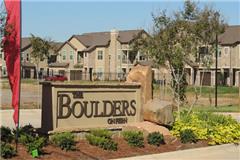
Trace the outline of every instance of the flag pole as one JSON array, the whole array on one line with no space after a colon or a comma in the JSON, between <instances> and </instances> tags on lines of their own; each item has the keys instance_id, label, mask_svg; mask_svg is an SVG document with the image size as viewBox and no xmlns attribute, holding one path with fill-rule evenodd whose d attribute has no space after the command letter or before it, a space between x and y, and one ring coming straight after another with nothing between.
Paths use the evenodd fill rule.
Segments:
<instances>
[{"instance_id":1,"label":"flag pole","mask_svg":"<svg viewBox=\"0 0 240 160\"><path fill-rule=\"evenodd\" d=\"M22 55L21 54L22 38L22 1L20 0L20 44L19 48L20 46L19 50L20 54L19 52L20 56L20 64L19 62L20 72L19 87L19 94L18 109L18 122L16 128L16 141L15 139L16 145L16 152L18 152L18 143L19 133L20 113L20 101L21 95L20 97L21 93L21 76L22 70L21 65L22 67L21 63L21 59Z\"/></svg>"}]
</instances>

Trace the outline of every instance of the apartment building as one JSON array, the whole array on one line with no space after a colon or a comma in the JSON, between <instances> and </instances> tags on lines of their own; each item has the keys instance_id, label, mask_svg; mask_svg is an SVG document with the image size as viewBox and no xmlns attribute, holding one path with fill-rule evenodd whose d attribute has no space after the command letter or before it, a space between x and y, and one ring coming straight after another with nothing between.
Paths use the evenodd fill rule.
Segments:
<instances>
[{"instance_id":1,"label":"apartment building","mask_svg":"<svg viewBox=\"0 0 240 160\"><path fill-rule=\"evenodd\" d=\"M240 86L240 26L238 25L236 26L228 26L223 34L219 35L219 39L218 56L217 55L218 61L218 70L217 77L218 83L219 85L234 86ZM202 79L202 84L205 85L211 86L215 85L215 66L216 56L214 56L212 65L211 65L209 69L204 68L202 65L197 62L193 62L193 63L186 66L187 78L188 82L190 85L194 84L195 80L197 85L200 85ZM207 52L206 48L201 48L204 50Z\"/></svg>"},{"instance_id":2,"label":"apartment building","mask_svg":"<svg viewBox=\"0 0 240 160\"><path fill-rule=\"evenodd\" d=\"M2 52L2 48L0 48L0 78L6 77L7 76L7 72L6 65L4 58L4 53Z\"/></svg>"},{"instance_id":3,"label":"apartment building","mask_svg":"<svg viewBox=\"0 0 240 160\"><path fill-rule=\"evenodd\" d=\"M21 56L22 74L22 78L36 78L36 73L37 75L36 69L36 65L32 57L31 58L32 47L31 42L31 38L27 37L23 38L22 39L21 52ZM50 59L44 59L44 60L39 62L39 76L40 78L44 76L45 75L50 75L48 66L51 62L55 62L56 60L56 51L52 49L51 48L49 55L50 53ZM53 42L50 44L56 48L59 48L62 43L58 42Z\"/></svg>"},{"instance_id":4,"label":"apartment building","mask_svg":"<svg viewBox=\"0 0 240 160\"><path fill-rule=\"evenodd\" d=\"M69 77L70 80L78 80L83 79L90 80L97 79L102 80L107 79L114 80L124 78L124 75L129 72L136 62L149 60L147 59L146 54L138 52L133 52L130 46L133 41L137 38L149 35L143 30L133 30L119 31L114 29L109 32L100 32L86 33L79 35L74 35L67 40L58 50L57 63L52 63L49 67L53 72L62 73Z\"/></svg>"}]
</instances>

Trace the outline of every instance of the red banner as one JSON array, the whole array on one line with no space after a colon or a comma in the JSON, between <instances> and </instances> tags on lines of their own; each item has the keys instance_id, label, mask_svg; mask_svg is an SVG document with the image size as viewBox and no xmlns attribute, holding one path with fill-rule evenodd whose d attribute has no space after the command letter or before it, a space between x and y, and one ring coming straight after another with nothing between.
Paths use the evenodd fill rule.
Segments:
<instances>
[{"instance_id":1,"label":"red banner","mask_svg":"<svg viewBox=\"0 0 240 160\"><path fill-rule=\"evenodd\" d=\"M21 15L21 4L20 0L5 0L5 5L7 13L7 18L5 28L5 35L4 39L3 48L5 54L5 58L8 75L9 81L11 87L12 93L12 105L14 109L14 113L13 117L16 127L18 124L19 119L18 116L19 116L18 112L19 108L20 88L20 51L21 31L21 19L20 21Z\"/></svg>"}]
</instances>

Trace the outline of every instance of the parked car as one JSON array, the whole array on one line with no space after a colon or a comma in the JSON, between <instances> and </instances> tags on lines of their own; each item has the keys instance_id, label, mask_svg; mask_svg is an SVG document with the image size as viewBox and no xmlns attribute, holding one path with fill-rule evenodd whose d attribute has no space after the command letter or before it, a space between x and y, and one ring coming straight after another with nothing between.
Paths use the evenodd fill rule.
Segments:
<instances>
[{"instance_id":1,"label":"parked car","mask_svg":"<svg viewBox=\"0 0 240 160\"><path fill-rule=\"evenodd\" d=\"M68 80L66 76L60 75L53 75L55 76L51 76L45 77L45 81L63 81L61 82Z\"/></svg>"}]
</instances>

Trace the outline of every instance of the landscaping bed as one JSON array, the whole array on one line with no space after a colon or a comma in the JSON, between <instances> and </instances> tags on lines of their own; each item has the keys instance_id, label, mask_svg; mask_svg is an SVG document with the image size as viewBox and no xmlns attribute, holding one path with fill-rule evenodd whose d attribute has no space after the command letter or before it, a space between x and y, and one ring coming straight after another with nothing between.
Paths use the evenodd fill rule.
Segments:
<instances>
[{"instance_id":1,"label":"landscaping bed","mask_svg":"<svg viewBox=\"0 0 240 160\"><path fill-rule=\"evenodd\" d=\"M19 138L18 153L16 154L14 150L15 146L14 139L16 131L5 127L1 127L1 156L5 158L20 159L33 159L33 157L40 159L60 160L73 159L91 160L96 159L110 159L143 155L167 152L193 148L204 147L211 145L215 145L231 143L240 143L240 123L229 116L220 115L207 112L199 112L188 114L184 110L181 114L180 119L176 120L170 131L171 135L164 135L157 131L145 134L139 130L125 130L118 134L105 129L93 129L85 134L85 139L77 140L76 134L68 132L59 133L55 133L49 136L39 134L36 129L29 125L20 128L19 133Z\"/></svg>"},{"instance_id":2,"label":"landscaping bed","mask_svg":"<svg viewBox=\"0 0 240 160\"><path fill-rule=\"evenodd\" d=\"M43 148L44 153L37 159L59 160L75 159L84 160L107 159L111 159L125 157L138 156L143 155L160 153L173 151L193 148L204 147L208 146L207 141L200 141L196 143L190 143L184 144L179 141L181 140L176 139L172 142L168 144L165 144L159 147L150 145L145 141L144 146L143 148L130 147L122 138L115 138L114 141L118 142L118 147L119 147L117 151L110 151L104 150L96 146L93 146L89 144L86 140L80 140L76 145L76 150L74 151L64 151L62 150L58 147L51 145L49 145ZM16 160L19 160L34 159L27 151L26 147L21 144L19 144L18 149L18 155L10 159Z\"/></svg>"}]
</instances>

